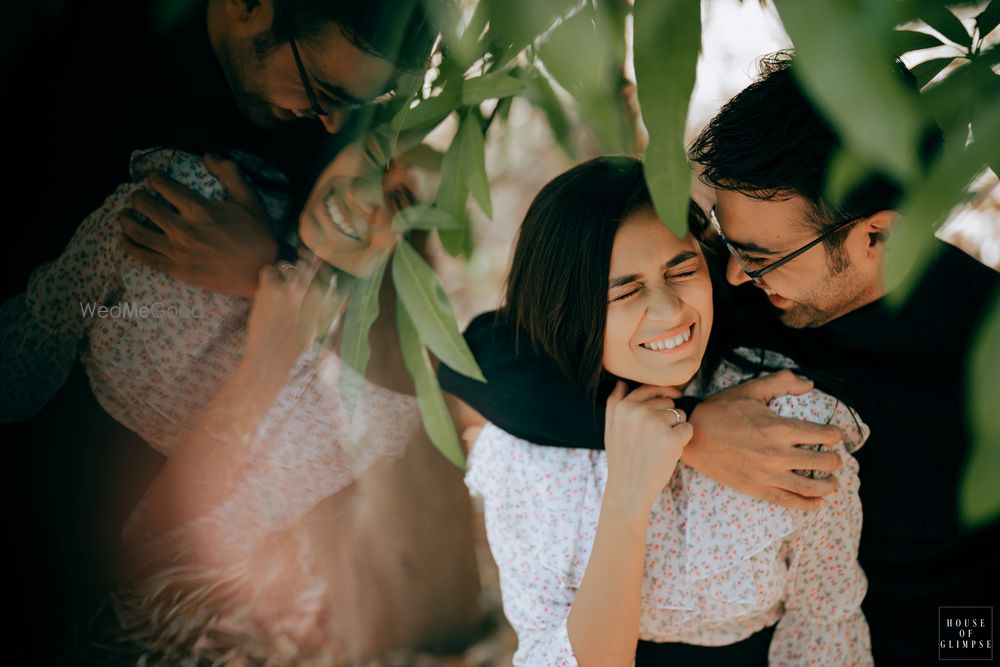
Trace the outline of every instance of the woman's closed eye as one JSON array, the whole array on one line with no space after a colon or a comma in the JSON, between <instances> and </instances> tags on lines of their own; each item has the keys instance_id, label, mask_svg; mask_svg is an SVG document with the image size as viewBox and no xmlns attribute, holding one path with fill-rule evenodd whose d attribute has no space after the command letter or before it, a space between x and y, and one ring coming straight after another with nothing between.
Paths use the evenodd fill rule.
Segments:
<instances>
[{"instance_id":1,"label":"woman's closed eye","mask_svg":"<svg viewBox=\"0 0 1000 667\"><path fill-rule=\"evenodd\" d=\"M673 268L670 272L665 274L664 276L667 282L687 279L697 274L700 267L700 262L695 261Z\"/></svg>"},{"instance_id":2,"label":"woman's closed eye","mask_svg":"<svg viewBox=\"0 0 1000 667\"><path fill-rule=\"evenodd\" d=\"M628 299L633 296L638 294L644 289L645 289L643 285L638 285L631 288L627 291L619 295L615 296L610 299L611 302L620 302Z\"/></svg>"},{"instance_id":3,"label":"woman's closed eye","mask_svg":"<svg viewBox=\"0 0 1000 667\"><path fill-rule=\"evenodd\" d=\"M747 256L742 257L748 265L753 265L757 266L765 264L767 260L763 258Z\"/></svg>"}]
</instances>

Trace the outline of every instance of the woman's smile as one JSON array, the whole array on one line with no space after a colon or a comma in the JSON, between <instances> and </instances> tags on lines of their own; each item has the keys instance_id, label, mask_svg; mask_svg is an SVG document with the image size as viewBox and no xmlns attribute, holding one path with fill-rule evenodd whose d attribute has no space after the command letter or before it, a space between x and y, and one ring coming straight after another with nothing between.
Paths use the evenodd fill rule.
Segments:
<instances>
[{"instance_id":1,"label":"woman's smile","mask_svg":"<svg viewBox=\"0 0 1000 667\"><path fill-rule=\"evenodd\" d=\"M659 353L671 353L679 351L688 347L693 337L693 331L695 324L692 323L687 325L660 335L654 338L639 343L639 347L647 351Z\"/></svg>"}]
</instances>

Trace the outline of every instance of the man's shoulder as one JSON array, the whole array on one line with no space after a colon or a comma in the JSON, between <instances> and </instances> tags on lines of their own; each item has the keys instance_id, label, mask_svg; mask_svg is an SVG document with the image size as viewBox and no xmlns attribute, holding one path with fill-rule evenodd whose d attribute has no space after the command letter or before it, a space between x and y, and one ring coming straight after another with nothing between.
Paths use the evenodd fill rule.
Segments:
<instances>
[{"instance_id":1,"label":"man's shoulder","mask_svg":"<svg viewBox=\"0 0 1000 667\"><path fill-rule=\"evenodd\" d=\"M958 245L939 240L936 244L936 255L931 268L943 274L955 272L955 279L969 281L980 281L985 284L996 284L1000 278L997 268L987 264L980 258L975 256L968 250Z\"/></svg>"}]
</instances>

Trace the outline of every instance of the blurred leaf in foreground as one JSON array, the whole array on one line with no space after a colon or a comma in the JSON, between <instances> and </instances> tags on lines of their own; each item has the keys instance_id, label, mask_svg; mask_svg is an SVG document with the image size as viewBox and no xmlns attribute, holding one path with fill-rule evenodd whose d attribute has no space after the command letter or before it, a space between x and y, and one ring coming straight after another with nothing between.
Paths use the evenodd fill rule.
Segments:
<instances>
[{"instance_id":1,"label":"blurred leaf in foreground","mask_svg":"<svg viewBox=\"0 0 1000 667\"><path fill-rule=\"evenodd\" d=\"M413 378L416 396L424 427L432 442L445 457L455 465L464 470L465 464L464 457L455 428L442 395L435 375L427 357L417 330L402 301L397 298L396 307L397 327L404 364Z\"/></svg>"},{"instance_id":2,"label":"blurred leaf in foreground","mask_svg":"<svg viewBox=\"0 0 1000 667\"><path fill-rule=\"evenodd\" d=\"M649 132L649 142L645 157L645 174L656 209L662 221L681 237L687 233L687 214L690 196L691 176L685 149L684 138L689 102L694 85L701 32L700 2L696 0L636 0L634 11L635 68L639 103L643 121ZM664 57L664 45L669 45L671 57Z\"/></svg>"},{"instance_id":3,"label":"blurred leaf in foreground","mask_svg":"<svg viewBox=\"0 0 1000 667\"><path fill-rule=\"evenodd\" d=\"M959 503L963 521L970 526L978 526L995 518L1000 511L1000 425L1000 411L997 406L1000 395L1000 294L997 294L992 305L992 312L978 334L971 356L969 371L970 389L970 415L973 428L973 442L964 477Z\"/></svg>"},{"instance_id":4,"label":"blurred leaf in foreground","mask_svg":"<svg viewBox=\"0 0 1000 667\"><path fill-rule=\"evenodd\" d=\"M434 270L407 241L403 240L398 246L392 262L392 276L399 298L410 315L423 343L440 359L457 372L481 381L485 379L459 330L450 304Z\"/></svg>"}]
</instances>

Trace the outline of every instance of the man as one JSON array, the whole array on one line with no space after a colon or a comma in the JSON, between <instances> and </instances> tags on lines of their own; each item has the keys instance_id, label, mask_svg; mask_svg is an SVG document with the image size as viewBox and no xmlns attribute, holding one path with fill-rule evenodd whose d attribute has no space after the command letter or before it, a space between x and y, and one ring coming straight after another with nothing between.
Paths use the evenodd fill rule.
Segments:
<instances>
[{"instance_id":1,"label":"man","mask_svg":"<svg viewBox=\"0 0 1000 667\"><path fill-rule=\"evenodd\" d=\"M384 100L403 71L422 69L435 36L419 2L332 2L328 0L195 0L188 2L157 2L66 0L20 35L1 71L8 102L1 112L5 127L28 141L8 142L7 220L4 260L4 297L23 290L29 273L40 263L58 255L78 225L118 184L129 181L129 155L135 149L165 145L204 153L240 149L268 160L288 177L292 199L304 200L316 174L341 146L353 110ZM126 513L160 466L132 434L103 415L78 370L56 403L30 423L2 427L16 482L5 486L5 506L32 508L18 515L11 531L35 546L17 552L25 608L24 643L36 663L71 640L67 616L89 614L101 592L89 590L100 571L100 537L114 539ZM241 190L235 170L219 170L217 174L232 197L190 219L161 206L147 216L164 227L156 247L123 241L132 255L182 279L210 289L252 296L260 268L276 259L280 247L255 207L232 194ZM87 632L78 621L74 633Z\"/></svg>"},{"instance_id":2,"label":"man","mask_svg":"<svg viewBox=\"0 0 1000 667\"><path fill-rule=\"evenodd\" d=\"M788 58L780 54L765 61L761 78L729 102L696 140L690 157L705 168L702 178L716 190L715 238L724 243L725 273L733 294L716 294L717 304L731 297L737 307L715 330L725 345L757 345L785 353L837 394L851 400L873 432L860 456L865 521L859 558L870 580L866 609L877 665L924 665L937 658L938 605L997 605L1000 575L995 555L1000 539L1000 522L974 532L963 529L957 514L958 487L971 440L965 407L967 354L982 313L1000 283L996 272L950 246L939 243L933 261L906 305L897 312L886 305L881 271L885 248L897 220L900 189L886 177L874 176L860 185L839 205L825 199L823 181L840 140L796 85ZM681 459L717 480L743 492L794 507L808 508L831 489L818 480L793 475L790 468L823 470L831 463L814 452L794 451L795 444L821 441L816 430L767 415L764 405L771 396L803 390L790 376L760 379L700 403L690 417L696 433ZM604 430L578 389L529 350L514 348L514 331L484 315L471 324L466 336L489 382L483 386L442 368L442 385L506 430L531 441L556 446L601 447ZM930 132L924 153L929 157L941 139Z\"/></svg>"},{"instance_id":3,"label":"man","mask_svg":"<svg viewBox=\"0 0 1000 667\"><path fill-rule=\"evenodd\" d=\"M344 130L351 111L386 102L402 72L423 70L435 36L420 1L355 3L314 0L196 0L176 3L68 0L58 15L46 18L24 35L12 61L7 63L4 89L17 96L2 110L5 125L32 139L6 156L19 167L8 187L19 196L12 203L22 220L45 219L45 235L32 224L11 225L4 264L6 294L21 290L32 268L58 254L76 226L117 185L128 180L129 155L136 149L160 146L204 152L240 149L269 161L290 179L293 193L303 199L319 170L336 152L343 140L327 135ZM260 215L236 206L218 213L214 226L199 220L197 257L183 253L185 237L171 236L165 269L180 278L207 276L231 293L252 294L260 267L277 257L276 241L261 233ZM164 15L166 6L176 7L177 16Z\"/></svg>"}]
</instances>

